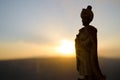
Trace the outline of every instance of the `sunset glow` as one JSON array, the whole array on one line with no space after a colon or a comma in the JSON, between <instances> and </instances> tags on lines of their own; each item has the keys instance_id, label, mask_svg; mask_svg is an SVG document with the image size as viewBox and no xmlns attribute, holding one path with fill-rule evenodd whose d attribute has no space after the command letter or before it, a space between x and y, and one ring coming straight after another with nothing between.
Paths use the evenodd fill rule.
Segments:
<instances>
[{"instance_id":1,"label":"sunset glow","mask_svg":"<svg viewBox=\"0 0 120 80\"><path fill-rule=\"evenodd\" d=\"M60 44L57 49L58 53L59 53L64 56L73 56L74 54L75 49L74 48L74 42L67 40L62 40L60 43Z\"/></svg>"}]
</instances>

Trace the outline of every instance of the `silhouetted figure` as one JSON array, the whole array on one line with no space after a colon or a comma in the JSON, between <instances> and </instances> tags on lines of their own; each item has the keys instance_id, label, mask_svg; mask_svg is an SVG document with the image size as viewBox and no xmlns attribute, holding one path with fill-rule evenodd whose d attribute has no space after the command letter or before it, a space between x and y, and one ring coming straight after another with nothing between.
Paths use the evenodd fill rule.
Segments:
<instances>
[{"instance_id":1,"label":"silhouetted figure","mask_svg":"<svg viewBox=\"0 0 120 80\"><path fill-rule=\"evenodd\" d=\"M94 27L88 24L90 24L90 23L93 19L94 15L92 11L92 7L90 6L89 5L86 9L82 9L81 15L80 15L82 19L82 22L84 27L80 29L78 34L76 35L75 44L76 52L77 68L78 73L79 71L80 78L77 80L105 80L105 78L102 73L99 66L98 62L97 49L97 29Z\"/></svg>"}]
</instances>

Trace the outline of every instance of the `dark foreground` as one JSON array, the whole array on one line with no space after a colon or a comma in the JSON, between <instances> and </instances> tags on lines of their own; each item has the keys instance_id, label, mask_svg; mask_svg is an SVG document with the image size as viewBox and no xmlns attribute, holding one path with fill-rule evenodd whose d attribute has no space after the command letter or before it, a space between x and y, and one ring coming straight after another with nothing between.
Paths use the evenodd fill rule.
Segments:
<instances>
[{"instance_id":1,"label":"dark foreground","mask_svg":"<svg viewBox=\"0 0 120 80\"><path fill-rule=\"evenodd\" d=\"M30 59L14 60L4 61L0 61L0 80L77 80L77 76L78 76L76 69L75 58L41 58L39 59ZM107 80L120 80L120 59L111 59L101 58L99 59L100 63L100 67L101 67L103 73L106 74L107 78Z\"/></svg>"}]
</instances>

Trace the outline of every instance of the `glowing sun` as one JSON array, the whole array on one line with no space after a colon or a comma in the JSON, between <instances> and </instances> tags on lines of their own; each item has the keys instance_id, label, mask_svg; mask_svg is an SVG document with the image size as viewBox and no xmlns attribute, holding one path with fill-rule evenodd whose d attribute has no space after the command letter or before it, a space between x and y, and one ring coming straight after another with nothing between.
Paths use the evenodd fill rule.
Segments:
<instances>
[{"instance_id":1,"label":"glowing sun","mask_svg":"<svg viewBox=\"0 0 120 80\"><path fill-rule=\"evenodd\" d=\"M58 46L57 51L61 54L65 56L73 56L74 54L75 49L74 48L74 42L67 40L62 40L60 43L59 48Z\"/></svg>"}]
</instances>

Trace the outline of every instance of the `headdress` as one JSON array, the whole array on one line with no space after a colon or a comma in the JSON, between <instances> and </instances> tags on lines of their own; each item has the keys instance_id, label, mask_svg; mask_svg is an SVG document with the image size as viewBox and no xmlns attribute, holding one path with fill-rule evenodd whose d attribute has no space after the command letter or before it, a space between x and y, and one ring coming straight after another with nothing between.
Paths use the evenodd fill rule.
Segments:
<instances>
[{"instance_id":1,"label":"headdress","mask_svg":"<svg viewBox=\"0 0 120 80\"><path fill-rule=\"evenodd\" d=\"M82 11L80 15L83 20L86 19L90 22L93 20L94 15L92 11L92 8L89 4L86 9L84 8L83 7Z\"/></svg>"}]
</instances>

